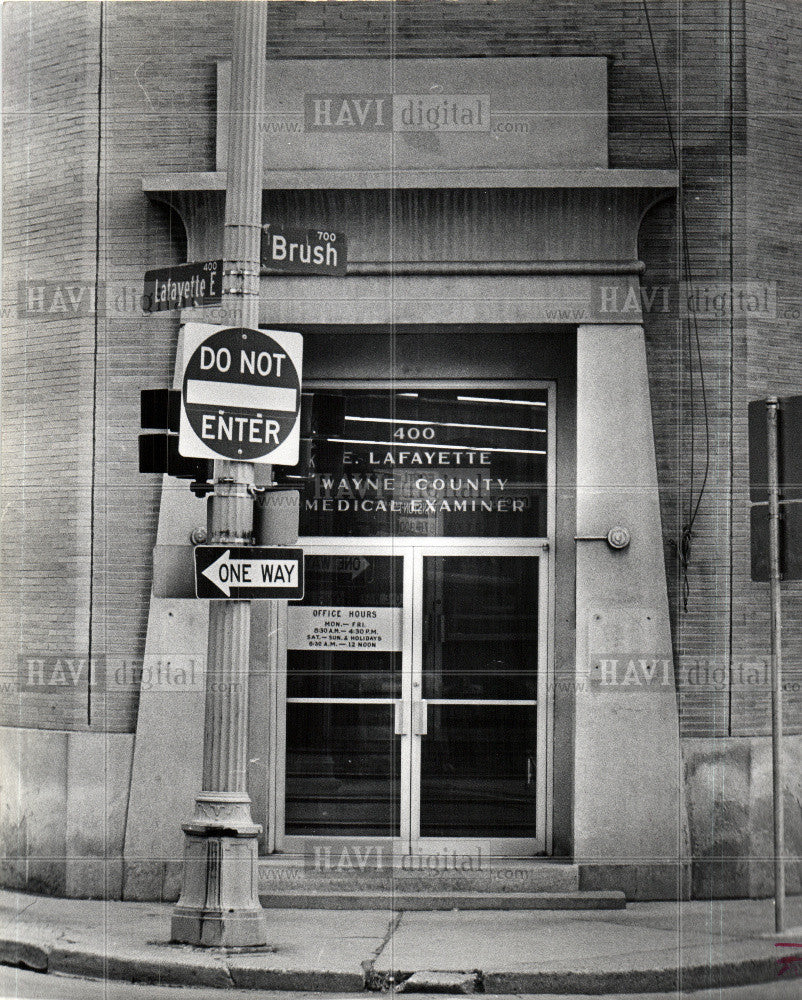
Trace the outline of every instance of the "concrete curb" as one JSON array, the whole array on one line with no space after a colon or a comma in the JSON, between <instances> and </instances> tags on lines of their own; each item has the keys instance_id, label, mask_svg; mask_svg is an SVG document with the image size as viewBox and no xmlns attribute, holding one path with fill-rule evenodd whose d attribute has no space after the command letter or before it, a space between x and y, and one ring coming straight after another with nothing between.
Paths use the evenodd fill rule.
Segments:
<instances>
[{"instance_id":1,"label":"concrete curb","mask_svg":"<svg viewBox=\"0 0 802 1000\"><path fill-rule=\"evenodd\" d=\"M109 954L78 947L73 948L53 947L49 954L48 971L71 975L154 984L231 988L232 981L223 962L210 955L186 956L191 960L182 962L178 956L165 955L163 959L149 955L123 954Z\"/></svg>"},{"instance_id":2,"label":"concrete curb","mask_svg":"<svg viewBox=\"0 0 802 1000\"><path fill-rule=\"evenodd\" d=\"M7 965L24 968L40 972L47 972L49 967L49 957L47 948L37 944L22 941L15 939L0 939L0 963Z\"/></svg>"},{"instance_id":3,"label":"concrete curb","mask_svg":"<svg viewBox=\"0 0 802 1000\"><path fill-rule=\"evenodd\" d=\"M70 947L61 941L45 944L14 938L0 938L0 963L39 971L160 985L343 993L375 989L377 980L355 972L260 968L255 955L212 952L181 946L162 955L155 945L146 951L110 954L80 946ZM656 967L652 969L523 971L515 972L469 970L478 974L487 994L618 994L696 990L774 981L778 975L775 957L728 959L712 965L692 963L682 967ZM418 970L392 972L392 982L399 983L414 975ZM378 978L388 982L391 974L383 971Z\"/></svg>"},{"instance_id":4,"label":"concrete curb","mask_svg":"<svg viewBox=\"0 0 802 1000\"><path fill-rule=\"evenodd\" d=\"M771 958L734 960L712 965L642 969L629 969L617 971L573 972L492 972L483 974L484 992L494 994L520 993L569 994L615 994L664 992L670 995L680 989L684 991L710 989L770 982L777 980L776 959Z\"/></svg>"},{"instance_id":5,"label":"concrete curb","mask_svg":"<svg viewBox=\"0 0 802 1000\"><path fill-rule=\"evenodd\" d=\"M229 969L234 985L238 988L243 988L285 991L334 992L349 993L365 990L365 983L362 974L334 971L294 970L269 970L253 968L249 969L231 965Z\"/></svg>"},{"instance_id":6,"label":"concrete curb","mask_svg":"<svg viewBox=\"0 0 802 1000\"><path fill-rule=\"evenodd\" d=\"M45 945L20 939L0 938L0 964L29 969L39 972L116 980L155 985L209 987L224 989L243 988L288 991L316 991L347 992L360 991L365 988L364 977L356 972L280 969L264 969L253 963L253 956L210 951L175 945L176 953L160 955L152 952L111 954L84 947L49 944Z\"/></svg>"}]
</instances>

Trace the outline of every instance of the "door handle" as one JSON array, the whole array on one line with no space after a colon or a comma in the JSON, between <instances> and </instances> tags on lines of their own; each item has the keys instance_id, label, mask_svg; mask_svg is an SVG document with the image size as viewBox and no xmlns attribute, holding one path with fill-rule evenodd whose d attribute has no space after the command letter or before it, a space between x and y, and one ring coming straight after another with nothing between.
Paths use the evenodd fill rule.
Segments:
<instances>
[{"instance_id":1,"label":"door handle","mask_svg":"<svg viewBox=\"0 0 802 1000\"><path fill-rule=\"evenodd\" d=\"M404 703L401 699L394 702L394 735L407 735L408 733L405 722Z\"/></svg>"},{"instance_id":2,"label":"door handle","mask_svg":"<svg viewBox=\"0 0 802 1000\"><path fill-rule=\"evenodd\" d=\"M413 735L427 735L428 731L428 717L427 709L429 704L425 701L417 701L412 703L412 731Z\"/></svg>"},{"instance_id":3,"label":"door handle","mask_svg":"<svg viewBox=\"0 0 802 1000\"><path fill-rule=\"evenodd\" d=\"M527 755L526 762L526 787L531 788L533 783L534 773L534 763L531 755Z\"/></svg>"}]
</instances>

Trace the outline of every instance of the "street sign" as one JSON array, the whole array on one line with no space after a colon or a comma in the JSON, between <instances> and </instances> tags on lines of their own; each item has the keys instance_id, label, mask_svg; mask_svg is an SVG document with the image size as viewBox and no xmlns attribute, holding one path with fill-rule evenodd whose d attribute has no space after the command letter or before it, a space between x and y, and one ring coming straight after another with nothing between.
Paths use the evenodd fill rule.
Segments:
<instances>
[{"instance_id":1,"label":"street sign","mask_svg":"<svg viewBox=\"0 0 802 1000\"><path fill-rule=\"evenodd\" d=\"M780 500L802 500L802 449L799 445L802 435L802 396L779 398L778 427L778 471ZM767 423L767 409L765 400L756 400L748 404L750 496L753 503L768 502Z\"/></svg>"},{"instance_id":2,"label":"street sign","mask_svg":"<svg viewBox=\"0 0 802 1000\"><path fill-rule=\"evenodd\" d=\"M802 504L781 502L779 506L780 512L779 539L780 572L783 580L802 580ZM751 577L753 581L765 582L770 580L769 542L769 504L753 504L750 513L751 549Z\"/></svg>"},{"instance_id":3,"label":"street sign","mask_svg":"<svg viewBox=\"0 0 802 1000\"><path fill-rule=\"evenodd\" d=\"M184 328L184 342L179 452L187 457L218 458L247 462L295 465L298 460L300 425L302 338L299 333L243 328L211 328L203 324L187 324Z\"/></svg>"},{"instance_id":4,"label":"street sign","mask_svg":"<svg viewBox=\"0 0 802 1000\"><path fill-rule=\"evenodd\" d=\"M146 271L144 278L144 287L142 307L145 312L155 312L189 307L220 304L222 299L223 260L193 262L182 265L164 267Z\"/></svg>"},{"instance_id":5,"label":"street sign","mask_svg":"<svg viewBox=\"0 0 802 1000\"><path fill-rule=\"evenodd\" d=\"M802 396L780 397L777 418L778 479L780 522L779 538L780 544L779 558L782 578L786 580L802 579L802 477L802 449L798 448L802 436ZM751 507L750 516L751 534L751 578L755 581L768 581L770 577L769 554L769 515L767 405L764 399L750 402L748 408L750 490Z\"/></svg>"},{"instance_id":6,"label":"street sign","mask_svg":"<svg viewBox=\"0 0 802 1000\"><path fill-rule=\"evenodd\" d=\"M344 275L346 271L346 238L343 233L323 230L285 230L271 225L263 226L261 249L261 263L263 267L288 273L316 275Z\"/></svg>"},{"instance_id":7,"label":"street sign","mask_svg":"<svg viewBox=\"0 0 802 1000\"><path fill-rule=\"evenodd\" d=\"M304 554L302 548L255 547L212 545L199 545L194 548L196 592L198 598L249 600L269 599L294 600L304 598Z\"/></svg>"}]
</instances>

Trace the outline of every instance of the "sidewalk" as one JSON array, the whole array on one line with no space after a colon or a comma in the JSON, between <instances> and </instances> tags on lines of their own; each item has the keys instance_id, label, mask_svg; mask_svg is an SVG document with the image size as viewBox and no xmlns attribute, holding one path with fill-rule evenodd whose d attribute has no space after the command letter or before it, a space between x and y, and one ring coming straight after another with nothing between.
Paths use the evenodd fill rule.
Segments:
<instances>
[{"instance_id":1,"label":"sidewalk","mask_svg":"<svg viewBox=\"0 0 802 1000\"><path fill-rule=\"evenodd\" d=\"M45 972L162 984L337 992L386 989L419 971L478 972L475 981L486 993L624 993L708 988L802 977L802 896L788 900L789 923L796 928L777 940L796 943L794 948L775 946L771 900L747 900L675 903L630 903L624 911L399 911L388 910L348 911L268 909L269 949L237 954L168 944L171 905L58 899L0 890L0 961Z\"/></svg>"}]
</instances>

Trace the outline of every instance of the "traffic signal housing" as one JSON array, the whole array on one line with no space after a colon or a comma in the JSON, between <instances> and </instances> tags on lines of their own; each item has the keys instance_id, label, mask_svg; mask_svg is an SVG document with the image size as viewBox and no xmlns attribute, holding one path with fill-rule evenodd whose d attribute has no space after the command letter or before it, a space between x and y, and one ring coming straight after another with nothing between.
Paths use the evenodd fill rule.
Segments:
<instances>
[{"instance_id":1,"label":"traffic signal housing","mask_svg":"<svg viewBox=\"0 0 802 1000\"><path fill-rule=\"evenodd\" d=\"M325 467L331 463L330 453L336 453L337 446L330 443L328 438L342 436L344 432L345 396L328 392L324 393L305 392L301 394L299 460L295 467L274 467L275 484L299 487L314 474L315 468Z\"/></svg>"},{"instance_id":2,"label":"traffic signal housing","mask_svg":"<svg viewBox=\"0 0 802 1000\"><path fill-rule=\"evenodd\" d=\"M213 477L213 463L207 459L187 458L178 453L178 435L180 424L181 393L177 390L161 389L141 390L140 397L140 422L142 429L159 432L139 435L139 472L145 474L166 474L181 479L192 480L199 484L208 482Z\"/></svg>"}]
</instances>

